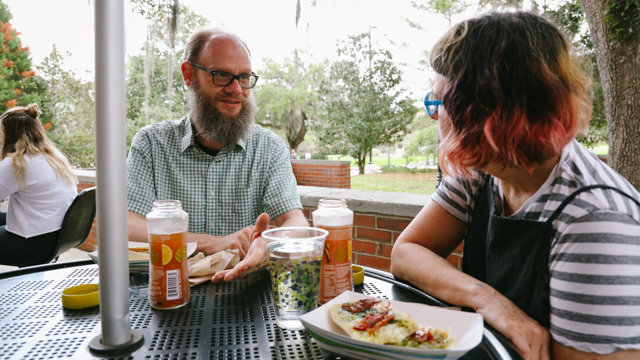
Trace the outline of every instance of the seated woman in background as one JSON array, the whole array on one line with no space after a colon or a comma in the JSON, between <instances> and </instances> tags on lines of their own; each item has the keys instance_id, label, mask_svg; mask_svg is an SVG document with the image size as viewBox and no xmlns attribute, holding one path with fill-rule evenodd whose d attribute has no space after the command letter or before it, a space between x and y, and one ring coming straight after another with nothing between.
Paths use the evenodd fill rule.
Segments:
<instances>
[{"instance_id":1,"label":"seated woman in background","mask_svg":"<svg viewBox=\"0 0 640 360\"><path fill-rule=\"evenodd\" d=\"M2 142L2 150L0 154L0 199L9 196L9 204L7 213L0 213L0 265L27 266L45 262L54 251L63 218L69 206L77 195L76 178L67 160L47 137L44 129L39 119L40 111L36 104L31 104L27 107L15 107L8 110L0 117L0 130Z\"/></svg>"},{"instance_id":2,"label":"seated woman in background","mask_svg":"<svg viewBox=\"0 0 640 360\"><path fill-rule=\"evenodd\" d=\"M447 302L475 310L489 324L509 338L525 359L640 359L640 193L627 181L573 138L586 127L590 116L589 79L570 55L570 45L556 26L538 15L524 12L510 13L493 13L465 21L453 27L439 40L430 53L430 62L436 73L432 91L425 101L429 114L439 123L440 164L448 175L419 214L403 232L393 248L391 269L394 275ZM462 273L445 260L464 239Z\"/></svg>"}]
</instances>

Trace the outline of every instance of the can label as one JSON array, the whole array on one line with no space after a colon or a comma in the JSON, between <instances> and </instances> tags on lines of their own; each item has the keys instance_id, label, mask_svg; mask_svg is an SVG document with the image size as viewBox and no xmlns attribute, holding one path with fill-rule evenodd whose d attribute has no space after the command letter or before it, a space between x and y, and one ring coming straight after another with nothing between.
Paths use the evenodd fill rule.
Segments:
<instances>
[{"instance_id":1,"label":"can label","mask_svg":"<svg viewBox=\"0 0 640 360\"><path fill-rule=\"evenodd\" d=\"M187 269L186 232L166 234L149 234L150 268L149 300L152 307L158 309L170 309L182 306L189 302L190 292Z\"/></svg>"},{"instance_id":2,"label":"can label","mask_svg":"<svg viewBox=\"0 0 640 360\"><path fill-rule=\"evenodd\" d=\"M319 299L321 303L325 303L347 290L353 290L351 267L352 248L351 248L353 225L347 225L338 227L322 226L317 227L330 231L325 241L323 252L321 267L321 274L319 294Z\"/></svg>"}]
</instances>

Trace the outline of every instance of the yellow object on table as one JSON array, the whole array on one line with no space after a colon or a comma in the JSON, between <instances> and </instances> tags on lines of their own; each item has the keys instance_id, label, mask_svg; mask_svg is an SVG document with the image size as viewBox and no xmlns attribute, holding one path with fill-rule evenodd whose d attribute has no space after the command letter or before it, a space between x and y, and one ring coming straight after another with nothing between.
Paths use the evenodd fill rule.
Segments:
<instances>
[{"instance_id":1,"label":"yellow object on table","mask_svg":"<svg viewBox=\"0 0 640 360\"><path fill-rule=\"evenodd\" d=\"M352 264L353 284L355 285L359 285L363 283L364 281L364 270L361 266L353 265Z\"/></svg>"},{"instance_id":2,"label":"yellow object on table","mask_svg":"<svg viewBox=\"0 0 640 360\"><path fill-rule=\"evenodd\" d=\"M83 309L99 305L99 284L82 284L84 285L79 285L68 288L62 291L62 304L64 308L71 309Z\"/></svg>"}]
</instances>

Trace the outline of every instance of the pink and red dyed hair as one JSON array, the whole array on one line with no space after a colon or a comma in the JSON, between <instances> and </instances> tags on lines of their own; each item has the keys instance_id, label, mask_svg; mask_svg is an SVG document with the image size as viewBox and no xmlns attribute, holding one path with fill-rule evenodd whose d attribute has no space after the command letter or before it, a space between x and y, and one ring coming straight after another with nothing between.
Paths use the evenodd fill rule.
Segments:
<instances>
[{"instance_id":1,"label":"pink and red dyed hair","mask_svg":"<svg viewBox=\"0 0 640 360\"><path fill-rule=\"evenodd\" d=\"M490 163L532 170L535 163L541 163L560 153L565 145L586 127L591 113L591 105L587 94L590 88L590 79L571 57L568 43L558 28L542 17L528 12L492 13L457 24L440 39L431 51L430 62L435 71L445 77L448 82L442 94L443 106L448 115L440 120L441 132L440 163L445 172L468 175L470 169L482 168Z\"/></svg>"}]
</instances>

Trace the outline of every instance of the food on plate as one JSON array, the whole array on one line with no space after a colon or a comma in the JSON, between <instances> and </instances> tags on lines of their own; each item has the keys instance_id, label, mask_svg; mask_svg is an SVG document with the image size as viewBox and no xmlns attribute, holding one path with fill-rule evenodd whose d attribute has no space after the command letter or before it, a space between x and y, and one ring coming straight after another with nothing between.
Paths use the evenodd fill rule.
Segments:
<instances>
[{"instance_id":1,"label":"food on plate","mask_svg":"<svg viewBox=\"0 0 640 360\"><path fill-rule=\"evenodd\" d=\"M394 345L414 348L431 349L447 349L452 348L455 344L455 340L450 335L450 331L444 331L430 327L424 327L420 326L420 328L397 344L392 344Z\"/></svg>"},{"instance_id":2,"label":"food on plate","mask_svg":"<svg viewBox=\"0 0 640 360\"><path fill-rule=\"evenodd\" d=\"M128 255L129 262L130 261L140 261L149 260L149 253L138 252L129 250Z\"/></svg>"},{"instance_id":3,"label":"food on plate","mask_svg":"<svg viewBox=\"0 0 640 360\"><path fill-rule=\"evenodd\" d=\"M366 298L361 300L335 304L329 310L332 320L344 330L351 338L377 344L387 344L414 348L433 349L443 349L452 348L455 342L448 331L446 332L430 327L419 325L408 315L375 298Z\"/></svg>"},{"instance_id":4,"label":"food on plate","mask_svg":"<svg viewBox=\"0 0 640 360\"><path fill-rule=\"evenodd\" d=\"M149 248L147 247L133 247L128 249L131 251L143 253L149 254Z\"/></svg>"},{"instance_id":5,"label":"food on plate","mask_svg":"<svg viewBox=\"0 0 640 360\"><path fill-rule=\"evenodd\" d=\"M362 299L357 301L335 304L330 307L330 315L333 321L338 325L352 338L372 343L380 344L399 343L418 329L418 324L409 316L376 299Z\"/></svg>"}]
</instances>

